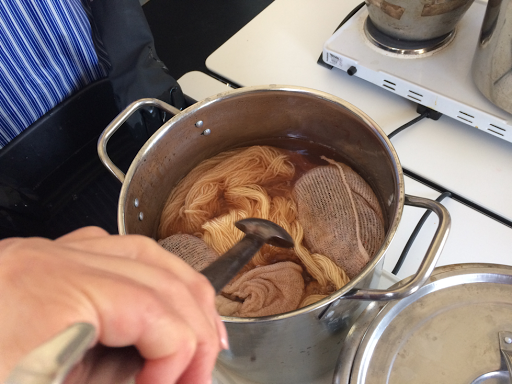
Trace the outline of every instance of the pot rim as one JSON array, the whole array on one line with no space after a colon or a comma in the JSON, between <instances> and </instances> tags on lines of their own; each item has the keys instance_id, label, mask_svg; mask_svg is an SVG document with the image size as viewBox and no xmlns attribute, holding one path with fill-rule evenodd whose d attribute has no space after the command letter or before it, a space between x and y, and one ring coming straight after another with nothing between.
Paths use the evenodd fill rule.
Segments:
<instances>
[{"instance_id":1,"label":"pot rim","mask_svg":"<svg viewBox=\"0 0 512 384\"><path fill-rule=\"evenodd\" d=\"M124 204L126 200L130 184L137 169L137 165L145 155L172 127L185 117L214 103L241 95L264 92L288 92L308 94L335 104L340 104L361 119L374 133L387 151L395 171L397 190L399 195L394 197L393 201L385 202L390 205L396 203L396 210L394 216L390 219L386 237L380 249L357 276L344 286L330 295L316 302L302 308L280 314L261 317L249 317L245 318L228 316L221 316L222 320L229 323L247 323L277 321L314 311L329 304L338 299L342 299L345 294L356 288L360 281L373 271L384 255L394 237L403 212L405 197L405 192L402 168L397 154L392 144L384 132L375 121L357 107L338 97L328 93L305 87L274 84L266 85L250 86L227 91L204 99L178 113L160 127L141 148L130 165L123 182L118 202L118 228L121 235L126 235Z\"/></svg>"}]
</instances>

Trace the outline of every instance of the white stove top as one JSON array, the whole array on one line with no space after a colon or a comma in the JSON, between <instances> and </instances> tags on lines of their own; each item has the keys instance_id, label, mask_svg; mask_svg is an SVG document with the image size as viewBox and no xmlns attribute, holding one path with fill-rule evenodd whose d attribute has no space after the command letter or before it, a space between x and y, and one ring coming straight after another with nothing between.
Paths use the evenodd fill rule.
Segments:
<instances>
[{"instance_id":1,"label":"white stove top","mask_svg":"<svg viewBox=\"0 0 512 384\"><path fill-rule=\"evenodd\" d=\"M323 51L323 61L345 71L352 67L357 70L354 75L396 94L442 113L465 124L472 126L502 139L512 142L512 115L495 106L482 95L474 83L471 72L472 62L480 31L480 27L485 11L486 3L476 0L459 23L453 41L437 51L417 56L406 56L384 51L369 42L363 31L363 27L368 15L367 8L363 7L326 41Z\"/></svg>"}]
</instances>

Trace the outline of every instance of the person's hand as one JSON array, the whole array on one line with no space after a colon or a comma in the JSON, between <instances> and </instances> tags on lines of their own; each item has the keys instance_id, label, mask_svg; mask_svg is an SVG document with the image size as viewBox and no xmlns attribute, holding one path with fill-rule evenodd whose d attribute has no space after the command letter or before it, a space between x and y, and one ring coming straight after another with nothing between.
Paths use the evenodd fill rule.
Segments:
<instances>
[{"instance_id":1,"label":"person's hand","mask_svg":"<svg viewBox=\"0 0 512 384\"><path fill-rule=\"evenodd\" d=\"M18 361L32 350L76 322L86 322L96 326L99 342L107 346L122 346L135 345L146 361L142 370L137 377L137 382L150 384L191 383L210 383L215 360L221 348L227 348L227 332L214 307L215 293L208 280L177 257L164 250L153 240L138 235L113 236L98 228L88 227L73 232L54 241L40 238L1 240L0 248L0 383L5 380Z\"/></svg>"}]
</instances>

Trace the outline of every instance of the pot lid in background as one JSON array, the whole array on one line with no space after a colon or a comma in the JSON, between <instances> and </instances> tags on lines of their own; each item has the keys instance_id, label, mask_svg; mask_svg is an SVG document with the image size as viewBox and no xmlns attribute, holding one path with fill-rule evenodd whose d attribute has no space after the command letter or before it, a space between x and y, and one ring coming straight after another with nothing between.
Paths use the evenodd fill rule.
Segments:
<instances>
[{"instance_id":1,"label":"pot lid in background","mask_svg":"<svg viewBox=\"0 0 512 384\"><path fill-rule=\"evenodd\" d=\"M404 299L386 304L372 303L361 316L345 341L334 376L334 384L422 383L451 384L510 383L506 360L506 351L509 345L503 340L500 347L499 332L510 332L510 343L512 347L512 267L497 265L471 264L460 264L437 268L427 283L416 293ZM509 335L503 334L503 339Z\"/></svg>"}]
</instances>

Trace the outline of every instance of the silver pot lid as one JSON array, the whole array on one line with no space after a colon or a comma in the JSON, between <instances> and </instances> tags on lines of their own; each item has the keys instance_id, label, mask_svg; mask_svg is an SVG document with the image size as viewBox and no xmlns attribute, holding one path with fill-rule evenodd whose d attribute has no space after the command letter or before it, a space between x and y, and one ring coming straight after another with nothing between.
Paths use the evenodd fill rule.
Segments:
<instances>
[{"instance_id":1,"label":"silver pot lid","mask_svg":"<svg viewBox=\"0 0 512 384\"><path fill-rule=\"evenodd\" d=\"M507 384L512 382L507 365L512 361L512 267L486 264L460 264L437 268L427 283L416 293L404 299L386 304L372 303L363 313L350 332L342 349L334 377L334 384L429 383L466 384Z\"/></svg>"}]
</instances>

